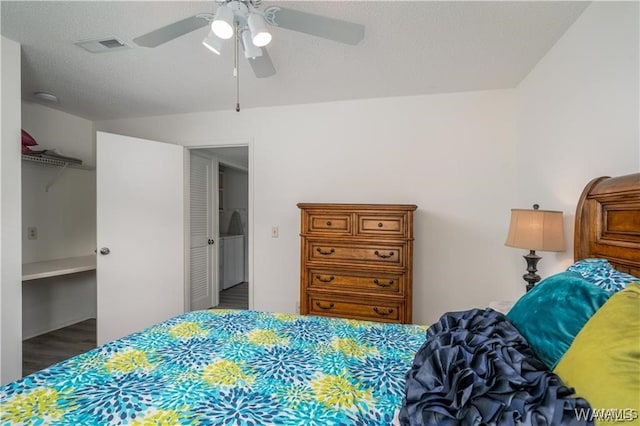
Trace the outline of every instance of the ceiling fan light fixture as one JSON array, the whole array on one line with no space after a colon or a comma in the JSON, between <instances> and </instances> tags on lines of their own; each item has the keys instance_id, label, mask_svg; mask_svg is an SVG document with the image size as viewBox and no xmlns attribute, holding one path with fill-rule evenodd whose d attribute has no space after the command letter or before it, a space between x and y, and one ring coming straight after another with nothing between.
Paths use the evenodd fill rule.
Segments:
<instances>
[{"instance_id":1,"label":"ceiling fan light fixture","mask_svg":"<svg viewBox=\"0 0 640 426\"><path fill-rule=\"evenodd\" d=\"M271 42L272 37L267 28L266 23L264 19L261 15L255 13L251 13L247 20L252 39L253 44L258 47L263 47L267 45Z\"/></svg>"},{"instance_id":2,"label":"ceiling fan light fixture","mask_svg":"<svg viewBox=\"0 0 640 426\"><path fill-rule=\"evenodd\" d=\"M246 59L254 58L262 56L262 49L254 45L252 40L250 30L246 29L242 31L242 41L244 50L244 54Z\"/></svg>"},{"instance_id":3,"label":"ceiling fan light fixture","mask_svg":"<svg viewBox=\"0 0 640 426\"><path fill-rule=\"evenodd\" d=\"M213 20L211 24L211 28L215 35L224 40L229 39L233 36L233 32L234 14L232 10L226 5L220 5L217 9Z\"/></svg>"},{"instance_id":4,"label":"ceiling fan light fixture","mask_svg":"<svg viewBox=\"0 0 640 426\"><path fill-rule=\"evenodd\" d=\"M216 54L220 55L222 50L222 46L223 40L216 36L214 32L210 31L207 37L203 40L202 44L207 48Z\"/></svg>"}]
</instances>

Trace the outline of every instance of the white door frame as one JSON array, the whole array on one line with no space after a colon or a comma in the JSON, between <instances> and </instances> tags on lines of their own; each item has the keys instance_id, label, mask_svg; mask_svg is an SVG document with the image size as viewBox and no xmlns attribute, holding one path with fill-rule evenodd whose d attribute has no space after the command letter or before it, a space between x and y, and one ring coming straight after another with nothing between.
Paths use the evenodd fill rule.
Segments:
<instances>
[{"instance_id":1,"label":"white door frame","mask_svg":"<svg viewBox=\"0 0 640 426\"><path fill-rule=\"evenodd\" d=\"M253 209L254 201L254 171L253 138L244 140L224 141L216 142L212 141L200 144L195 143L183 146L189 151L197 149L210 148L247 147L248 153L248 209L247 213L248 217L248 228L247 232L248 244L248 308L253 309L254 303L253 296L254 296L253 287L254 283L253 272L254 258L253 254L254 240L254 213ZM185 161L185 192L184 209L185 225L184 229L185 241L185 248L190 246L190 178L190 159L191 155L184 155ZM190 277L190 268L185 266L185 291L184 295L185 305L185 312L190 311L190 296L191 292ZM218 203L216 193L214 211L214 231L217 238L219 235L219 219L216 210ZM215 256L214 263L214 272L219 287L219 260L219 256ZM185 250L185 265L190 265L190 251L186 249ZM216 172L215 181L217 182L218 177ZM218 247L216 247L216 254L218 251ZM214 192L218 189L215 186ZM215 245L219 245L218 240Z\"/></svg>"}]
</instances>

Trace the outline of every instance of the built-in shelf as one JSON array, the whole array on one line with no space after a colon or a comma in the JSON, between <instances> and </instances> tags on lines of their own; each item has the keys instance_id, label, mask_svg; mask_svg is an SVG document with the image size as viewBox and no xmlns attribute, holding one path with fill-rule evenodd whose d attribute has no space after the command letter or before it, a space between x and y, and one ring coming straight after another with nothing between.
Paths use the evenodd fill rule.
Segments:
<instances>
[{"instance_id":1,"label":"built-in shelf","mask_svg":"<svg viewBox=\"0 0 640 426\"><path fill-rule=\"evenodd\" d=\"M26 281L75 273L80 272L94 270L96 269L96 255L90 255L86 256L74 257L39 262L27 263L22 265L22 281Z\"/></svg>"},{"instance_id":2,"label":"built-in shelf","mask_svg":"<svg viewBox=\"0 0 640 426\"><path fill-rule=\"evenodd\" d=\"M71 163L59 160L49 158L41 157L30 155L22 155L22 160L26 161L55 166L72 168L86 170L95 170L95 167L86 165Z\"/></svg>"}]
</instances>

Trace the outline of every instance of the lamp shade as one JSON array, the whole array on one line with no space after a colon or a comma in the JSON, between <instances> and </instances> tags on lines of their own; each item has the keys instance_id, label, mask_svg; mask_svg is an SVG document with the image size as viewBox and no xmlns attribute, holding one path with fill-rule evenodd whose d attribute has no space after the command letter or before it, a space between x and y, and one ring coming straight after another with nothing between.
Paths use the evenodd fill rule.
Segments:
<instances>
[{"instance_id":1,"label":"lamp shade","mask_svg":"<svg viewBox=\"0 0 640 426\"><path fill-rule=\"evenodd\" d=\"M561 211L552 211L544 210L512 209L509 230L505 244L506 246L531 250L559 252L565 250L564 234L563 227L563 215Z\"/></svg>"}]
</instances>

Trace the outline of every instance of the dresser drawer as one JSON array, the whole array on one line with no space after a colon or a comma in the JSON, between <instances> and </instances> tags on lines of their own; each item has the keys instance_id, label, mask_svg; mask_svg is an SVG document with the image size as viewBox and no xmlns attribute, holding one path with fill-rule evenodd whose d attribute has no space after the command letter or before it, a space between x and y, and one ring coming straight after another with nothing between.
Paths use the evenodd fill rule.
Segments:
<instances>
[{"instance_id":1,"label":"dresser drawer","mask_svg":"<svg viewBox=\"0 0 640 426\"><path fill-rule=\"evenodd\" d=\"M302 229L308 234L339 235L352 235L352 215L348 213L308 212L303 219L306 225L306 229Z\"/></svg>"},{"instance_id":2,"label":"dresser drawer","mask_svg":"<svg viewBox=\"0 0 640 426\"><path fill-rule=\"evenodd\" d=\"M369 271L345 271L326 269L314 269L308 270L307 283L307 288L320 291L353 292L395 294L403 294L405 286L404 283L404 275L400 274L377 273Z\"/></svg>"},{"instance_id":3,"label":"dresser drawer","mask_svg":"<svg viewBox=\"0 0 640 426\"><path fill-rule=\"evenodd\" d=\"M375 321L388 322L401 322L400 314L402 303L400 302L386 301L382 303L345 299L330 296L309 295L309 313L315 315L354 318Z\"/></svg>"},{"instance_id":4,"label":"dresser drawer","mask_svg":"<svg viewBox=\"0 0 640 426\"><path fill-rule=\"evenodd\" d=\"M392 266L404 267L404 244L374 244L316 241L310 241L307 245L307 259L311 261L349 264L353 263L380 264Z\"/></svg>"},{"instance_id":5,"label":"dresser drawer","mask_svg":"<svg viewBox=\"0 0 640 426\"><path fill-rule=\"evenodd\" d=\"M371 236L403 237L407 234L406 225L406 216L403 214L378 214L360 213L356 215L356 220L357 226L356 231L356 235Z\"/></svg>"}]
</instances>

